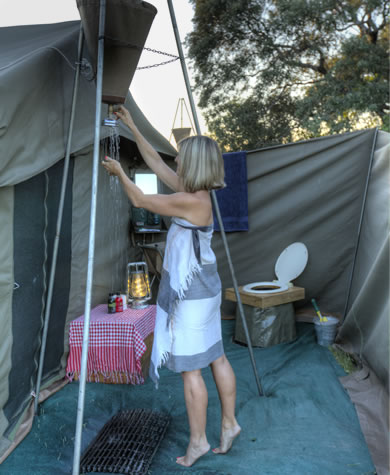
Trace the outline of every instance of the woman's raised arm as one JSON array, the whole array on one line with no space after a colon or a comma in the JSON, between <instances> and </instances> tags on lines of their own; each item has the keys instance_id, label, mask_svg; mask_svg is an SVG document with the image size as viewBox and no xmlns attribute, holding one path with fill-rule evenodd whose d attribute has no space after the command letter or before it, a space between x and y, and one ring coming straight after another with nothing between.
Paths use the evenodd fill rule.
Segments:
<instances>
[{"instance_id":1,"label":"woman's raised arm","mask_svg":"<svg viewBox=\"0 0 390 475\"><path fill-rule=\"evenodd\" d=\"M124 124L128 126L132 133L141 154L146 163L153 172L170 188L174 191L181 191L180 181L178 176L162 159L158 153L143 136L136 126L129 112L125 107L121 105L119 110L115 113L119 119L121 119Z\"/></svg>"}]
</instances>

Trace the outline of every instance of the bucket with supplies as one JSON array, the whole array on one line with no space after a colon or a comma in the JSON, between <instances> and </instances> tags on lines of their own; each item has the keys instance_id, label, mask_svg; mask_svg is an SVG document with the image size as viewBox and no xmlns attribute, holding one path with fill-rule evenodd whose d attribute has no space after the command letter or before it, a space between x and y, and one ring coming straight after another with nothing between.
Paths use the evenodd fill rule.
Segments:
<instances>
[{"instance_id":1,"label":"bucket with supplies","mask_svg":"<svg viewBox=\"0 0 390 475\"><path fill-rule=\"evenodd\" d=\"M333 344L337 331L338 324L339 322L338 318L332 316L326 315L326 321L317 317L314 320L315 330L317 339L317 343L322 346L329 346Z\"/></svg>"}]
</instances>

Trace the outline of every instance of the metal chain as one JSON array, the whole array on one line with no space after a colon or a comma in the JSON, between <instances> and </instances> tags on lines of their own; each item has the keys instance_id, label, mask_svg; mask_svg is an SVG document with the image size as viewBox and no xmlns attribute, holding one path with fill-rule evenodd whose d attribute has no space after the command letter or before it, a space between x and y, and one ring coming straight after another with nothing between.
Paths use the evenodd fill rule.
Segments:
<instances>
[{"instance_id":1,"label":"metal chain","mask_svg":"<svg viewBox=\"0 0 390 475\"><path fill-rule=\"evenodd\" d=\"M148 51L172 57L176 59L179 59L179 56L171 54L154 49L145 47L143 49L147 50Z\"/></svg>"},{"instance_id":2,"label":"metal chain","mask_svg":"<svg viewBox=\"0 0 390 475\"><path fill-rule=\"evenodd\" d=\"M136 49L140 51L144 50L173 58L173 59L159 63L151 65L136 68L138 69L136 70L147 69L164 65L175 61L179 59L179 56L168 53L154 49L146 47L142 48L140 46L134 45L135 44L125 42L119 39L110 37L108 36L104 36L104 39L121 45L123 46L130 47Z\"/></svg>"},{"instance_id":3,"label":"metal chain","mask_svg":"<svg viewBox=\"0 0 390 475\"><path fill-rule=\"evenodd\" d=\"M151 65L140 67L135 68L138 70L147 69L164 65L171 63L179 59L179 57L176 57L176 58L163 62Z\"/></svg>"}]
</instances>

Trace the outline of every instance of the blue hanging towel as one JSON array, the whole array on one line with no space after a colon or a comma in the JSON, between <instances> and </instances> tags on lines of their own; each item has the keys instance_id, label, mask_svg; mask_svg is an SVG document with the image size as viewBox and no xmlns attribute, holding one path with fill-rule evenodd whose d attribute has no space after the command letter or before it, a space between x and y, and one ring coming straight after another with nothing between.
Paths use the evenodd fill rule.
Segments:
<instances>
[{"instance_id":1,"label":"blue hanging towel","mask_svg":"<svg viewBox=\"0 0 390 475\"><path fill-rule=\"evenodd\" d=\"M248 202L247 179L246 152L223 153L225 172L225 178L226 188L216 191L216 195L224 227L226 232L245 231L249 231L248 216ZM220 231L220 227L214 212L214 227L215 231Z\"/></svg>"}]
</instances>

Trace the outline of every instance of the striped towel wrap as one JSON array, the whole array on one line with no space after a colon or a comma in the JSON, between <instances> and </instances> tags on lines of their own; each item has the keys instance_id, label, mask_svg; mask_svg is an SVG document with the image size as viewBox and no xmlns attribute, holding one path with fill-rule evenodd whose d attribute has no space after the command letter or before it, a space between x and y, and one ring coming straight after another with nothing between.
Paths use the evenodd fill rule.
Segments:
<instances>
[{"instance_id":1,"label":"striped towel wrap","mask_svg":"<svg viewBox=\"0 0 390 475\"><path fill-rule=\"evenodd\" d=\"M161 280L157 300L156 322L150 368L150 376L157 386L159 378L158 369L163 365L175 372L190 371L206 367L224 353L222 341L220 308L221 302L221 283L217 270L216 258L211 248L212 226L198 227L183 219L173 218L167 237Z\"/></svg>"}]
</instances>

